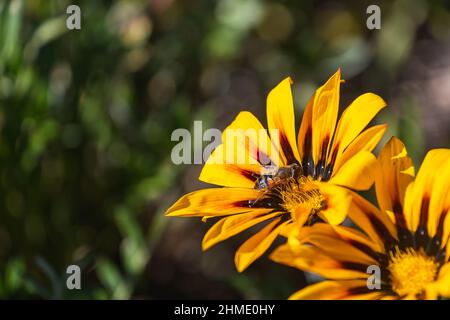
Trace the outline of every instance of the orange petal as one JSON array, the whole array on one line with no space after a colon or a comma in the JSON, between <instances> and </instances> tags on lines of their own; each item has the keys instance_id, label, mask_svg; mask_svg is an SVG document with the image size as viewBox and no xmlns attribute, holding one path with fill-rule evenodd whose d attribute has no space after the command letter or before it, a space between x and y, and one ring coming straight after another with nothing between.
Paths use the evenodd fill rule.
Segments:
<instances>
[{"instance_id":1,"label":"orange petal","mask_svg":"<svg viewBox=\"0 0 450 320\"><path fill-rule=\"evenodd\" d=\"M257 199L259 195L259 191L254 189L232 188L209 188L195 191L183 196L177 201L167 210L166 215L168 216L201 217L205 216L209 217L216 216L221 216L249 212L256 209L248 206L249 201Z\"/></svg>"},{"instance_id":2,"label":"orange petal","mask_svg":"<svg viewBox=\"0 0 450 320\"><path fill-rule=\"evenodd\" d=\"M336 259L323 252L321 248L303 244L304 245L292 245L288 243L276 248L270 256L270 259L278 263L297 268L303 271L315 273L323 277L331 279L344 279L367 278L366 268L364 264L356 263L349 264L348 260L346 265L345 262ZM354 269L360 267L360 270Z\"/></svg>"},{"instance_id":3,"label":"orange petal","mask_svg":"<svg viewBox=\"0 0 450 320\"><path fill-rule=\"evenodd\" d=\"M306 227L300 232L299 241L303 243L307 243L312 245L332 259L341 263L345 266L345 263L353 263L363 265L370 265L377 264L377 262L374 258L376 255L376 251L374 250L372 245L368 245L369 241L362 233L358 232L352 233L350 228L346 228L339 226L333 226L323 223L318 223L311 227Z\"/></svg>"},{"instance_id":4,"label":"orange petal","mask_svg":"<svg viewBox=\"0 0 450 320\"><path fill-rule=\"evenodd\" d=\"M235 235L257 224L272 218L276 216L282 214L277 212L271 214L267 214L267 210L254 210L254 211L246 213L223 218L213 225L208 231L205 235L202 242L202 249L206 250L214 245Z\"/></svg>"},{"instance_id":5,"label":"orange petal","mask_svg":"<svg viewBox=\"0 0 450 320\"><path fill-rule=\"evenodd\" d=\"M236 252L235 257L235 264L238 271L241 272L243 271L251 264L262 255L270 246L276 238L279 233L280 227L286 224L286 222L282 224L278 225L281 220L279 217L263 228L263 229L243 243Z\"/></svg>"},{"instance_id":6,"label":"orange petal","mask_svg":"<svg viewBox=\"0 0 450 320\"><path fill-rule=\"evenodd\" d=\"M384 252L385 243L393 239L397 239L397 232L395 226L392 221L385 212L383 212L359 195L353 192L352 193L352 203L348 215L351 220L368 235L376 247L378 252Z\"/></svg>"},{"instance_id":7,"label":"orange petal","mask_svg":"<svg viewBox=\"0 0 450 320\"><path fill-rule=\"evenodd\" d=\"M368 289L365 280L349 280L347 281L325 281L310 285L303 289L295 293L288 298L291 300L329 300L352 299L363 299L361 300L377 299L385 293L378 291L374 292ZM356 294L353 292L364 292L364 294Z\"/></svg>"}]
</instances>

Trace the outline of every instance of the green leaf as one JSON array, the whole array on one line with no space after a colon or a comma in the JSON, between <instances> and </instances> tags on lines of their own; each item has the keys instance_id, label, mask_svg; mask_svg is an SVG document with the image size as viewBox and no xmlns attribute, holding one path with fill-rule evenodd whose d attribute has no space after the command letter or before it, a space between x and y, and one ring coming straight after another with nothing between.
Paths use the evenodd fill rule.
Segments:
<instances>
[{"instance_id":1,"label":"green leaf","mask_svg":"<svg viewBox=\"0 0 450 320\"><path fill-rule=\"evenodd\" d=\"M103 285L107 288L111 295L111 299L129 299L131 295L131 289L128 283L124 279L115 265L111 261L106 258L100 258L97 262L97 274L99 278Z\"/></svg>"},{"instance_id":2,"label":"green leaf","mask_svg":"<svg viewBox=\"0 0 450 320\"><path fill-rule=\"evenodd\" d=\"M4 23L1 27L3 33L1 38L2 40L2 49L3 49L0 53L0 60L10 61L19 50L19 36L21 25L23 6L22 0L14 0L10 2L6 15Z\"/></svg>"},{"instance_id":3,"label":"green leaf","mask_svg":"<svg viewBox=\"0 0 450 320\"><path fill-rule=\"evenodd\" d=\"M136 220L126 208L119 208L115 215L116 223L124 238L121 245L121 254L126 272L133 276L136 276L142 273L149 259L149 251L145 242L145 239L139 225Z\"/></svg>"}]
</instances>

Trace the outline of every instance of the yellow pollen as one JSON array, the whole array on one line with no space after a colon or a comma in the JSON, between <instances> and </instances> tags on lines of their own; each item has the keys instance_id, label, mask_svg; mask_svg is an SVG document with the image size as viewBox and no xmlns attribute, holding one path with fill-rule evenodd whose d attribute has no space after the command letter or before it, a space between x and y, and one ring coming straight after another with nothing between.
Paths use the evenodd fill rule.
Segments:
<instances>
[{"instance_id":1,"label":"yellow pollen","mask_svg":"<svg viewBox=\"0 0 450 320\"><path fill-rule=\"evenodd\" d=\"M318 211L322 208L325 199L318 188L311 179L312 178L302 176L296 179L292 178L288 179L282 186L280 186L278 191L281 199L283 208L292 213L295 212L299 205L305 206L311 209L311 213L314 213Z\"/></svg>"},{"instance_id":2,"label":"yellow pollen","mask_svg":"<svg viewBox=\"0 0 450 320\"><path fill-rule=\"evenodd\" d=\"M396 251L390 253L390 260L388 268L390 275L391 284L394 291L401 296L408 295L414 295L421 294L429 283L435 281L436 276L439 266L435 259L428 256L422 250L416 251L412 249L408 249L405 251L401 251L396 247Z\"/></svg>"}]
</instances>

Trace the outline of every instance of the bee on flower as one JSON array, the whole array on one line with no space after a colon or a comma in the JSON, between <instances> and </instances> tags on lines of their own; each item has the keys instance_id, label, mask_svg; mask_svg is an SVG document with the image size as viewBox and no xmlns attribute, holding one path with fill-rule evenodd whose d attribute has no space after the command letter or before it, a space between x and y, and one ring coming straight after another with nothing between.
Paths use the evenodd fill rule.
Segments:
<instances>
[{"instance_id":1,"label":"bee on flower","mask_svg":"<svg viewBox=\"0 0 450 320\"><path fill-rule=\"evenodd\" d=\"M371 152L385 133L386 124L365 128L379 111L386 106L382 98L372 93L363 94L354 100L344 111L338 122L341 73L339 69L328 81L313 94L304 111L298 134L296 132L294 109L290 78L285 79L270 92L267 99L267 131L255 116L248 112L241 112L223 132L222 143L213 152L201 171L199 180L218 186L192 192L180 198L166 212L167 216L214 218L219 220L206 232L201 246L205 250L260 223L264 225L238 248L235 255L235 264L238 271L243 271L266 251L285 228L295 226L299 230L320 221L336 226L343 222L352 203L352 198L349 189L366 190L373 184L376 170L376 158Z\"/></svg>"}]
</instances>

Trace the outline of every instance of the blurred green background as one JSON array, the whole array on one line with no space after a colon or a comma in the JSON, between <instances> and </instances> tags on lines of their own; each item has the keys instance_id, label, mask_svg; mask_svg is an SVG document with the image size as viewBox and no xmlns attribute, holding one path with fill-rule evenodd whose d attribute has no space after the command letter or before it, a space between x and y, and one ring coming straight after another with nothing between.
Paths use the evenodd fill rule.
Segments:
<instances>
[{"instance_id":1,"label":"blurred green background","mask_svg":"<svg viewBox=\"0 0 450 320\"><path fill-rule=\"evenodd\" d=\"M396 134L404 140L417 165L429 148L450 146L450 14L448 1L293 1L224 0L214 1L187 0L113 1L0 0L0 298L82 298L91 299L230 298L285 298L309 281L301 272L261 259L243 274L238 274L233 265L234 250L249 234L243 234L202 254L200 246L201 239L208 226L195 219L165 218L164 211L179 195L206 186L196 180L202 166L173 165L170 158L172 131L177 128L190 128L195 120L202 120L204 128L214 127L222 129L242 110L252 111L265 123L265 99L268 91L287 75L293 76L297 119L313 91L340 66L347 81L342 88L341 106L345 106L360 94L369 91L379 94L390 104L375 120L390 123L388 136ZM67 290L65 268L76 263L82 268L82 290ZM67 30L66 9L72 3L81 7L81 30ZM381 30L368 30L366 8L371 3L381 7Z\"/></svg>"}]
</instances>

